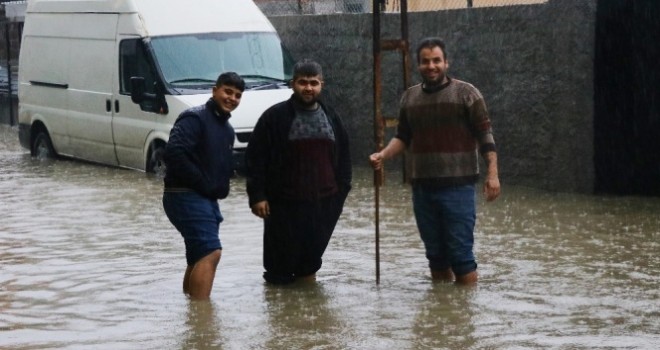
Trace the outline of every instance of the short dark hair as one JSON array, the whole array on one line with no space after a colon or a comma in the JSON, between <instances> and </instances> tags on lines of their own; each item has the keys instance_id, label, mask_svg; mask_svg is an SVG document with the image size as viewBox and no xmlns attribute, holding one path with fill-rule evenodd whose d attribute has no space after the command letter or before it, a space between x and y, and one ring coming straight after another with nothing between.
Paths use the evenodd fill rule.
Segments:
<instances>
[{"instance_id":1,"label":"short dark hair","mask_svg":"<svg viewBox=\"0 0 660 350\"><path fill-rule=\"evenodd\" d=\"M245 82L242 77L240 77L237 73L233 72L226 72L219 75L215 84L217 88L223 85L233 86L238 89L242 92L245 90Z\"/></svg>"},{"instance_id":2,"label":"short dark hair","mask_svg":"<svg viewBox=\"0 0 660 350\"><path fill-rule=\"evenodd\" d=\"M301 77L318 76L323 77L322 69L320 65L316 62L312 60L308 59L304 59L299 61L294 65L293 70L293 81L297 78L303 76Z\"/></svg>"},{"instance_id":3,"label":"short dark hair","mask_svg":"<svg viewBox=\"0 0 660 350\"><path fill-rule=\"evenodd\" d=\"M417 62L420 63L420 54L421 50L426 48L428 49L432 49L435 47L439 47L443 53L444 59L447 60L448 58L445 48L445 41L438 37L429 37L421 40L418 45L416 50L417 58Z\"/></svg>"}]
</instances>

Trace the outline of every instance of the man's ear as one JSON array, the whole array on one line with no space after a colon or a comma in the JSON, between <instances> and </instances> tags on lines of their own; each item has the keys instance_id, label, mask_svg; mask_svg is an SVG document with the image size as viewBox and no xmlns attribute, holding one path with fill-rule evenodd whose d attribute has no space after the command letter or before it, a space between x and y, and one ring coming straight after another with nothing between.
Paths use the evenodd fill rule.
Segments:
<instances>
[{"instance_id":1,"label":"man's ear","mask_svg":"<svg viewBox=\"0 0 660 350\"><path fill-rule=\"evenodd\" d=\"M294 82L294 80L292 79L288 81L288 86L289 88L293 88Z\"/></svg>"}]
</instances>

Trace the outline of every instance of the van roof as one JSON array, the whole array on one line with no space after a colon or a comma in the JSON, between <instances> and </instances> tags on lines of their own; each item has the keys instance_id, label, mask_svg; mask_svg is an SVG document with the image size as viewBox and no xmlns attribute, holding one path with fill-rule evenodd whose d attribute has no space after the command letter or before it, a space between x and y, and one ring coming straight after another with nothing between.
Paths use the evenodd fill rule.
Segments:
<instances>
[{"instance_id":1,"label":"van roof","mask_svg":"<svg viewBox=\"0 0 660 350\"><path fill-rule=\"evenodd\" d=\"M137 13L143 22L149 36L168 35L190 33L221 32L274 32L274 28L252 0L107 0L30 0L27 7L27 16L31 13L112 13L123 14Z\"/></svg>"}]
</instances>

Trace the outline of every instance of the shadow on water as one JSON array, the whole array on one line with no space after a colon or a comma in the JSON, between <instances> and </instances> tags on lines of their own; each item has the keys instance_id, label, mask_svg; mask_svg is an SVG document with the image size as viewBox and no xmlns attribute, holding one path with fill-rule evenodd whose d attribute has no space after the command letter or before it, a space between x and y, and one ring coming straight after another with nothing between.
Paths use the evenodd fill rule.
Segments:
<instances>
[{"instance_id":1,"label":"shadow on water","mask_svg":"<svg viewBox=\"0 0 660 350\"><path fill-rule=\"evenodd\" d=\"M496 203L479 202L475 247L481 279L477 288L467 289L431 282L410 206L410 191L395 172L389 173L381 198L381 284L375 284L373 179L369 170L356 167L354 185L314 285L266 286L261 277L262 222L248 211L244 179L233 178L231 195L220 203L225 220L219 230L224 249L210 303L191 302L181 293L181 280L185 265L182 240L164 215L161 205L162 181L143 173L68 161L36 161L17 144L16 129L0 125L0 348L9 349L294 349L656 349L660 343L660 198L593 196L547 192L505 185L502 197Z\"/></svg>"}]
</instances>

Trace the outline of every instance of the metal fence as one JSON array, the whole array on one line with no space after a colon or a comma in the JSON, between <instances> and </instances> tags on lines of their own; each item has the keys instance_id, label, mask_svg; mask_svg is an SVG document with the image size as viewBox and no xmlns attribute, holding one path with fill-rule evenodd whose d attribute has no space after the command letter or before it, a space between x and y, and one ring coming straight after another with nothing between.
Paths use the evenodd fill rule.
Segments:
<instances>
[{"instance_id":1,"label":"metal fence","mask_svg":"<svg viewBox=\"0 0 660 350\"><path fill-rule=\"evenodd\" d=\"M253 0L267 16L289 15L300 14L322 14L345 13L371 13L373 8L373 0ZM548 0L407 0L408 12L422 12L481 7L509 6L547 3ZM382 12L400 12L401 8L401 0L379 0Z\"/></svg>"},{"instance_id":2,"label":"metal fence","mask_svg":"<svg viewBox=\"0 0 660 350\"><path fill-rule=\"evenodd\" d=\"M23 23L25 1L0 1L0 123L14 125L17 119L17 92L18 60Z\"/></svg>"}]
</instances>

